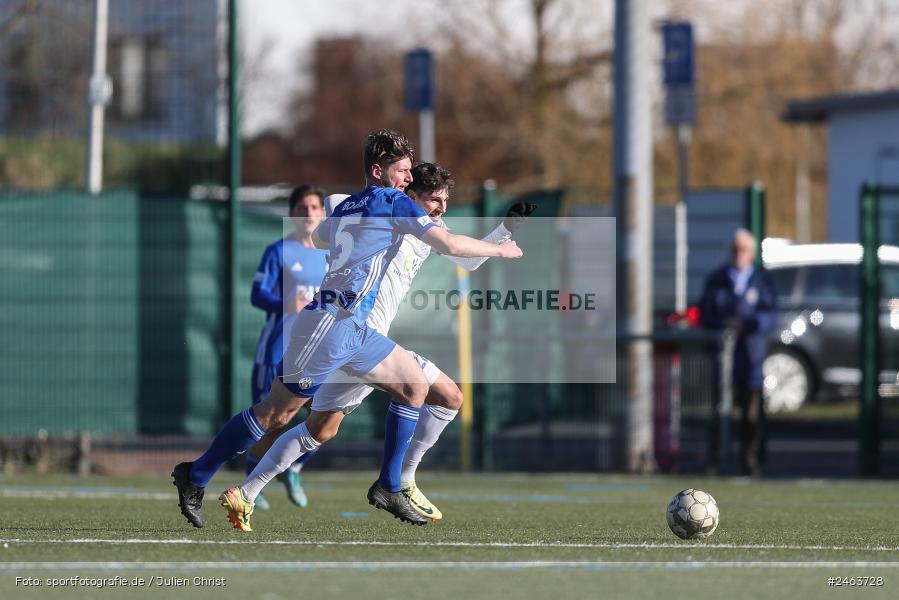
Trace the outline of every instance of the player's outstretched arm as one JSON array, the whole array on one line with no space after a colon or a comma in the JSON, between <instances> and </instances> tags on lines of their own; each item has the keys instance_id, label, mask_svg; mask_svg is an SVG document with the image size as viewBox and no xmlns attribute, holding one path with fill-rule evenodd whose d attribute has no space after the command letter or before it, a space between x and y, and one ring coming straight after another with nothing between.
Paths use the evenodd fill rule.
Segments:
<instances>
[{"instance_id":1,"label":"player's outstretched arm","mask_svg":"<svg viewBox=\"0 0 899 600\"><path fill-rule=\"evenodd\" d=\"M525 219L535 212L538 206L534 204L519 202L510 207L504 220L481 240L497 244L504 243L511 239L512 235L521 225ZM473 271L478 269L489 257L462 257L446 256L449 260L466 270Z\"/></svg>"},{"instance_id":2,"label":"player's outstretched arm","mask_svg":"<svg viewBox=\"0 0 899 600\"><path fill-rule=\"evenodd\" d=\"M496 244L461 235L452 234L441 228L431 227L421 239L441 254L460 257L485 257L518 258L524 254L515 242L511 240L502 244Z\"/></svg>"},{"instance_id":3,"label":"player's outstretched arm","mask_svg":"<svg viewBox=\"0 0 899 600\"><path fill-rule=\"evenodd\" d=\"M476 270L485 262L490 258L485 256L473 257L464 257L445 255L448 260L468 271L472 271ZM501 244L511 240L511 234L503 224L500 224L492 231L480 240L490 243Z\"/></svg>"}]
</instances>

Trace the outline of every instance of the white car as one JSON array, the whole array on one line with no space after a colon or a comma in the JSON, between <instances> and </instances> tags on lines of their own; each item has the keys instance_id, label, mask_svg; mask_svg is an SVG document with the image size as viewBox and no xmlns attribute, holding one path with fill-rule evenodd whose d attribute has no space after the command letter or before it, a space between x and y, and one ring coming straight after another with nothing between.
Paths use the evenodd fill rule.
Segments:
<instances>
[{"instance_id":1,"label":"white car","mask_svg":"<svg viewBox=\"0 0 899 600\"><path fill-rule=\"evenodd\" d=\"M769 338L769 353L763 366L766 406L771 411L794 411L820 394L856 395L861 380L859 348L860 326L859 298L860 294L859 267L863 251L859 244L792 244L777 240L766 240L763 246L763 263L776 289L779 303L779 319ZM884 360L880 393L885 396L898 395L896 358L899 350L899 246L882 246L880 250L882 299L881 331Z\"/></svg>"}]
</instances>

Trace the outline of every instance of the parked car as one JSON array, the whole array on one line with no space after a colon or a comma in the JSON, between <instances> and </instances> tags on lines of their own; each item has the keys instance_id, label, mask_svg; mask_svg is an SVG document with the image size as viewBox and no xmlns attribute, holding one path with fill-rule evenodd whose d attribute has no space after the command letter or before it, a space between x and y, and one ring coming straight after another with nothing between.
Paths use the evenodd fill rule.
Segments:
<instances>
[{"instance_id":1,"label":"parked car","mask_svg":"<svg viewBox=\"0 0 899 600\"><path fill-rule=\"evenodd\" d=\"M863 248L858 244L808 244L768 243L764 247L763 262L778 293L780 312L779 320L769 339L769 354L764 364L765 392L768 406L772 411L794 410L817 397L856 396L861 379L859 346L860 328L859 298L860 292L859 269ZM899 345L899 247L882 245L878 254L881 262L881 336L885 370L881 374L881 394L889 396L897 395L896 365L889 360Z\"/></svg>"},{"instance_id":2,"label":"parked car","mask_svg":"<svg viewBox=\"0 0 899 600\"><path fill-rule=\"evenodd\" d=\"M856 397L861 379L859 346L860 332L859 296L860 292L859 269L863 248L858 244L793 244L779 240L766 240L763 249L763 263L777 291L780 317L769 337L769 352L763 367L766 405L771 412L796 410L805 403L822 398ZM899 396L896 360L899 356L899 246L881 246L879 253L881 264L881 338L884 359L880 390L881 396ZM698 322L697 308L691 307L681 318L691 325ZM668 324L672 325L677 318L669 318Z\"/></svg>"}]
</instances>

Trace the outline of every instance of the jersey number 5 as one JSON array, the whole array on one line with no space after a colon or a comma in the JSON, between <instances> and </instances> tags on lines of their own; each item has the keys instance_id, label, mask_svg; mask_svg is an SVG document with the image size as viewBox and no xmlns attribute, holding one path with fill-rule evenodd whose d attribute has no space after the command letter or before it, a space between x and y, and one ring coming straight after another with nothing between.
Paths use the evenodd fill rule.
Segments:
<instances>
[{"instance_id":1,"label":"jersey number 5","mask_svg":"<svg viewBox=\"0 0 899 600\"><path fill-rule=\"evenodd\" d=\"M361 224L362 214L354 214L340 217L334 237L334 242L331 252L331 257L332 263L329 270L339 270L346 264L350 257L354 245L355 239L351 232L346 230L351 227Z\"/></svg>"}]
</instances>

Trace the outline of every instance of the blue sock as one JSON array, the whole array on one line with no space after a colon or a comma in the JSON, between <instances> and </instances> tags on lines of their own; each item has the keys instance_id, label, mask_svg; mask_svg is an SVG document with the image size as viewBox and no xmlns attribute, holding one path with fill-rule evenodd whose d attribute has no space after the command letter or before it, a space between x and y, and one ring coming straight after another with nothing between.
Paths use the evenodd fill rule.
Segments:
<instances>
[{"instance_id":1,"label":"blue sock","mask_svg":"<svg viewBox=\"0 0 899 600\"><path fill-rule=\"evenodd\" d=\"M265 429L259 424L251 407L232 417L218 433L205 453L192 464L190 479L194 485L205 488L212 476L228 461L252 447L265 433Z\"/></svg>"},{"instance_id":2,"label":"blue sock","mask_svg":"<svg viewBox=\"0 0 899 600\"><path fill-rule=\"evenodd\" d=\"M401 488L401 475L404 456L413 435L419 416L419 409L391 402L388 408L385 424L384 456L379 481L384 488L391 492L398 492Z\"/></svg>"}]
</instances>

